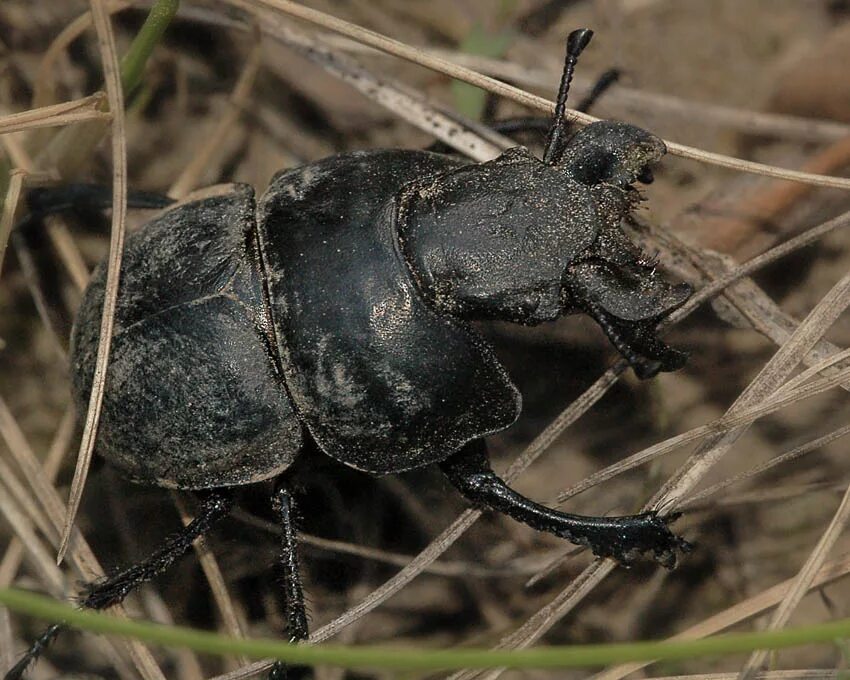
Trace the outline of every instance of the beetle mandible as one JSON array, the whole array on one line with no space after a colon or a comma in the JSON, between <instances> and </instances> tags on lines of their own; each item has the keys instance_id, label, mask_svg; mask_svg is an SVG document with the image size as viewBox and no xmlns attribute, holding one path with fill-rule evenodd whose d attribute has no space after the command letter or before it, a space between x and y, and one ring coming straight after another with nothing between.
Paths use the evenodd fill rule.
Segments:
<instances>
[{"instance_id":1,"label":"beetle mandible","mask_svg":"<svg viewBox=\"0 0 850 680\"><path fill-rule=\"evenodd\" d=\"M590 548L596 555L628 563L644 551L669 568L688 547L655 513L609 518L576 516L542 507L512 490L491 471L483 437L510 426L520 413L520 395L487 343L467 323L495 318L531 326L580 311L593 317L642 379L681 367L686 356L657 340L655 326L690 297L690 286L666 282L621 229L621 221L641 198L633 184L652 179L649 169L666 151L662 140L632 124L598 121L569 136L563 114L575 62L593 33L584 29L570 33L556 111L542 161L522 147L511 148L494 160L479 164L428 151L390 150L347 153L278 173L259 200L248 185L217 186L172 205L127 240L97 451L129 478L141 483L203 492L197 518L148 559L87 588L81 606L99 609L110 606L173 563L233 505L232 488L276 477L273 505L282 529L282 559L290 639L305 640L308 632L297 562L292 499L286 472L307 441L338 461L373 474L393 473L435 463L470 502ZM91 389L105 285L105 265L100 265L87 288L72 334L73 396L83 411ZM15 680L63 626L53 625L5 677ZM43 213L68 208L74 199L40 207ZM287 669L278 663L270 677L285 678Z\"/></svg>"}]
</instances>

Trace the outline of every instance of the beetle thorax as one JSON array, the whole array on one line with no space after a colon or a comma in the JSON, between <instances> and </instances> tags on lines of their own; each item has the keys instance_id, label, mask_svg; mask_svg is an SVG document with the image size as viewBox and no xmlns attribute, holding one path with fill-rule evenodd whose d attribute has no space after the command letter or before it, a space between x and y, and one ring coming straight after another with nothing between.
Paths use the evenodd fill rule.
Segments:
<instances>
[{"instance_id":1,"label":"beetle thorax","mask_svg":"<svg viewBox=\"0 0 850 680\"><path fill-rule=\"evenodd\" d=\"M563 271L596 239L599 221L590 191L557 169L547 166L518 146L490 162L423 179L405 187L399 199L399 237L405 257L420 290L436 309L469 319L500 319L533 325L557 317L562 312L561 291Z\"/></svg>"}]
</instances>

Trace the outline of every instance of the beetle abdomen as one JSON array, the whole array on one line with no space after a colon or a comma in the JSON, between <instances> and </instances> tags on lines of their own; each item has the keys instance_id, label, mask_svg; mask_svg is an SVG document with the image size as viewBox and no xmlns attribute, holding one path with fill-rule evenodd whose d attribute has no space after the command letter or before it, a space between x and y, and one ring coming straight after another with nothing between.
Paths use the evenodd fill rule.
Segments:
<instances>
[{"instance_id":1,"label":"beetle abdomen","mask_svg":"<svg viewBox=\"0 0 850 680\"><path fill-rule=\"evenodd\" d=\"M302 420L325 453L356 468L375 473L397 472L445 459L470 440L510 426L519 413L519 395L487 344L463 322L432 310L419 293L397 245L395 198L408 181L460 167L461 163L446 156L415 151L377 151L341 155L278 175L258 206L258 224L278 347L290 394Z\"/></svg>"},{"instance_id":2,"label":"beetle abdomen","mask_svg":"<svg viewBox=\"0 0 850 680\"><path fill-rule=\"evenodd\" d=\"M96 449L133 480L180 488L205 488L249 483L275 475L290 465L301 444L300 429L262 331L264 316L260 286L248 239L254 233L254 190L240 186L171 208L127 239L109 369ZM71 341L75 399L81 412L87 407L96 355L106 267L101 266L96 272L83 300Z\"/></svg>"}]
</instances>

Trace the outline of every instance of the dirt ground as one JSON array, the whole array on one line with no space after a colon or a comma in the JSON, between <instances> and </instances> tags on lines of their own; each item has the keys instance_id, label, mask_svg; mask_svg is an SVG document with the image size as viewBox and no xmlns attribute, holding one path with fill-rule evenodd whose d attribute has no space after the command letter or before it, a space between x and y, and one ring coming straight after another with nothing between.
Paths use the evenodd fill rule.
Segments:
<instances>
[{"instance_id":1,"label":"dirt ground","mask_svg":"<svg viewBox=\"0 0 850 680\"><path fill-rule=\"evenodd\" d=\"M850 165L850 3L834 0L349 0L308 0L307 5L450 58L475 52L479 71L514 64L512 84L554 99L568 31L585 25L597 33L578 64L576 96L608 68L619 68L621 76L590 113L625 120L681 144L781 167L845 176ZM649 563L615 571L542 627L540 645L658 639L716 619L726 631L763 629L771 618L769 587L795 577L829 525L850 482L847 438L838 438L751 478L691 502L692 495L846 426L850 409L841 388L833 388L758 419L686 497L676 530L697 545L672 572ZM274 172L347 150L387 147L424 148L434 139L266 34L260 43L231 6L183 0L181 13L156 51L127 110L129 185L162 194L231 180L265 188ZM760 372L792 330L849 270L850 231L842 228L760 270L730 298L704 305L664 336L691 355L686 368L642 383L628 373L553 442L514 484L522 493L546 503L587 476L652 445L721 417ZM591 556L501 517L485 514L435 564L382 605L338 634L336 642L434 647L494 646L558 598L592 561ZM308 541L301 555L312 626L318 630L374 591L454 520L466 506L436 470L426 469L378 479L321 459L305 468L299 493L300 529L307 535L339 542ZM659 165L638 216L676 236L664 246L653 233L643 235L673 276L704 286L710 267L741 263L850 209L848 191L794 184L670 155ZM79 436L62 439L62 421L71 401L65 354L71 314L81 295L54 248L43 242L53 334L31 296L26 264L10 249L0 277L0 396L38 459L65 445L56 488L67 497ZM514 427L489 439L496 469L502 471L614 362L615 352L589 318L572 317L531 329L498 323L480 325L523 394L524 413ZM83 1L5 0L0 5L0 115L84 96L102 87L101 61L93 31L86 31L43 68L51 44L88 6ZM208 537L245 631L252 636L282 635L284 602L273 569L278 539L269 529L268 484L243 489L238 512ZM173 497L167 490L135 486L96 461L77 522L107 571L141 558L180 525ZM335 42L331 44L383 79L400 84L445 108L498 119L537 113L493 96L481 97L418 65ZM193 555L127 602L132 615L226 631L198 560ZM628 514L641 508L693 453L698 440L570 498L564 508L583 514ZM94 636L70 633L51 647L30 678L138 677ZM832 581L801 599L787 626L850 617L850 537L844 531L824 559L835 568ZM844 670L850 665L846 645L794 648L771 657L769 668ZM210 678L237 667L239 662L154 650L166 678ZM40 130L9 135L4 170L41 158L30 170L56 171L54 159L37 155L57 133ZM90 220L69 220L69 233L87 268L105 256L109 221ZM110 182L112 153L108 136L63 174L62 180ZM646 677L738 671L747 659L741 655L649 666ZM0 660L23 649L42 625L24 617L0 618ZM28 542L20 569L0 572L0 582L51 593ZM825 332L820 358L850 345L850 317L846 313ZM138 7L114 15L119 51L125 50L145 14ZM0 476L18 479L9 419L2 416ZM17 551L7 505L0 503L0 556ZM506 672L504 678L583 678L594 671ZM321 669L321 678L426 677L414 674L354 674ZM80 576L66 567L61 585L67 597L76 591ZM36 527L39 549L54 555L53 540ZM131 229L145 220L131 211ZM538 138L521 140L539 152Z\"/></svg>"}]
</instances>

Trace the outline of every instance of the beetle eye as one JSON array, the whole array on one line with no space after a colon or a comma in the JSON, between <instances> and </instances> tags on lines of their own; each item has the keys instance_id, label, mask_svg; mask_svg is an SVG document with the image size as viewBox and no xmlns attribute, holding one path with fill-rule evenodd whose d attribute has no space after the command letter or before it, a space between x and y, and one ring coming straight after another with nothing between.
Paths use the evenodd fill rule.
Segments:
<instances>
[{"instance_id":1,"label":"beetle eye","mask_svg":"<svg viewBox=\"0 0 850 680\"><path fill-rule=\"evenodd\" d=\"M652 171L648 166L644 166L641 170L637 177L638 181L644 184L651 184L654 180L654 175Z\"/></svg>"},{"instance_id":2,"label":"beetle eye","mask_svg":"<svg viewBox=\"0 0 850 680\"><path fill-rule=\"evenodd\" d=\"M573 164L572 173L575 180L583 184L590 185L595 185L610 179L612 177L617 161L616 157L610 152L596 148L591 150L591 153L585 154L581 161Z\"/></svg>"}]
</instances>

